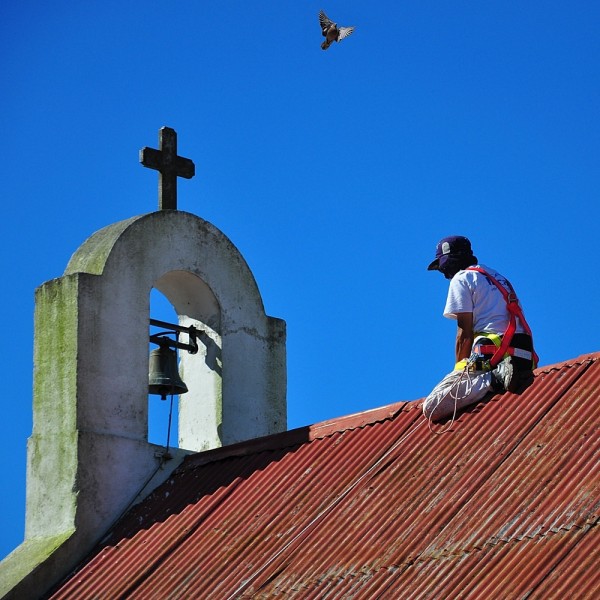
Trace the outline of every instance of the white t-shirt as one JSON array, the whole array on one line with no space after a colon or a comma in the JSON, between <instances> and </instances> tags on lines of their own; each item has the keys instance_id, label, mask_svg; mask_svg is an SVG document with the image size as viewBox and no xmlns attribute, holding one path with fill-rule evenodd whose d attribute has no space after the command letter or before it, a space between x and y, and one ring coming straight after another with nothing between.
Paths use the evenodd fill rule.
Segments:
<instances>
[{"instance_id":1,"label":"white t-shirt","mask_svg":"<svg viewBox=\"0 0 600 600\"><path fill-rule=\"evenodd\" d=\"M476 271L461 270L451 279L444 314L446 318L456 319L456 313L473 312L473 332L488 332L502 335L507 328L510 318L503 295L493 282L484 275ZM496 271L483 265L477 265L487 272L509 291L508 280ZM518 318L516 332L523 332L524 330Z\"/></svg>"}]
</instances>

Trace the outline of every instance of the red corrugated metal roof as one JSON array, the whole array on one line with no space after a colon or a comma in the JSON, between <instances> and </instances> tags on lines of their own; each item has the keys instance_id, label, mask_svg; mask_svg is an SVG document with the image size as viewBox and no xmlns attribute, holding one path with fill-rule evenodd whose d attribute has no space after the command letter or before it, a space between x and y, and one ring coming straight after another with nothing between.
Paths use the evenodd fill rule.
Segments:
<instances>
[{"instance_id":1,"label":"red corrugated metal roof","mask_svg":"<svg viewBox=\"0 0 600 600\"><path fill-rule=\"evenodd\" d=\"M535 383L525 394L496 396L459 415L449 434L433 435L421 414L419 402L403 403L188 457L173 476L126 515L95 554L53 594L52 598L320 598L591 598L600 596L598 517L600 506L599 434L600 412L600 352L537 370Z\"/></svg>"}]
</instances>

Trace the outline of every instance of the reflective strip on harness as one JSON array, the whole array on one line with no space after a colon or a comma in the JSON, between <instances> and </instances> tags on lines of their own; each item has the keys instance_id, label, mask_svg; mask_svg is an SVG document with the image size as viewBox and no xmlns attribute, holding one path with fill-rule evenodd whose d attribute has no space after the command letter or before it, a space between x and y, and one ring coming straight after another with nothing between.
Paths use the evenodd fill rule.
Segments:
<instances>
[{"instance_id":1,"label":"reflective strip on harness","mask_svg":"<svg viewBox=\"0 0 600 600\"><path fill-rule=\"evenodd\" d=\"M516 357L521 358L528 360L533 360L533 352L522 349L520 348L513 347L509 348L510 355L511 354Z\"/></svg>"}]
</instances>

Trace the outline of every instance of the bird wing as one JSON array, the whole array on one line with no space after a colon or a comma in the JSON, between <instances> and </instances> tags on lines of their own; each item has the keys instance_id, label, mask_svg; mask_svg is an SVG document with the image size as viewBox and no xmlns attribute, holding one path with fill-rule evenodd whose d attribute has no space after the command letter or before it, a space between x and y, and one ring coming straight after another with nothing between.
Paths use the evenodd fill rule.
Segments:
<instances>
[{"instance_id":1,"label":"bird wing","mask_svg":"<svg viewBox=\"0 0 600 600\"><path fill-rule=\"evenodd\" d=\"M338 42L342 40L352 34L356 27L352 26L350 27L341 27L339 28L339 32L337 40Z\"/></svg>"},{"instance_id":2,"label":"bird wing","mask_svg":"<svg viewBox=\"0 0 600 600\"><path fill-rule=\"evenodd\" d=\"M319 21L323 32L327 31L331 26L336 26L335 23L330 20L325 13L321 10L319 14Z\"/></svg>"}]
</instances>

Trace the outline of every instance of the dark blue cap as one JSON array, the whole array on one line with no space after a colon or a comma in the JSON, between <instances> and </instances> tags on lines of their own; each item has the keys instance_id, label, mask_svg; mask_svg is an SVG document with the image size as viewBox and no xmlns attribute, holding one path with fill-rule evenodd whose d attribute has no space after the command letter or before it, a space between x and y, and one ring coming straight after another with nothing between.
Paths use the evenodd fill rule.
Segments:
<instances>
[{"instance_id":1,"label":"dark blue cap","mask_svg":"<svg viewBox=\"0 0 600 600\"><path fill-rule=\"evenodd\" d=\"M453 257L460 256L473 256L470 240L462 236L448 236L439 241L436 247L436 258L428 265L428 270L439 270L440 266L440 259L449 256Z\"/></svg>"}]
</instances>

